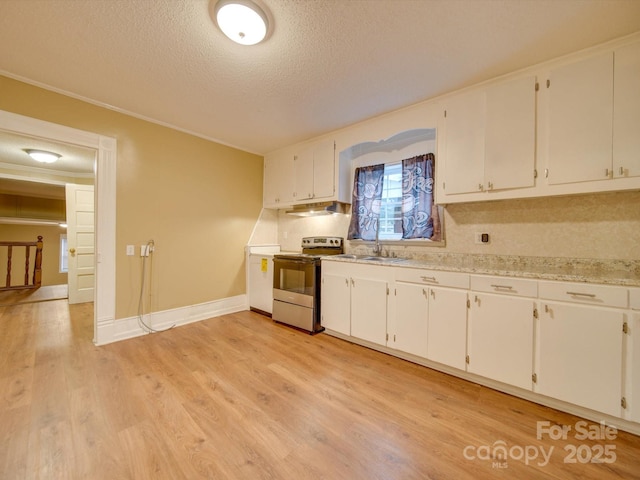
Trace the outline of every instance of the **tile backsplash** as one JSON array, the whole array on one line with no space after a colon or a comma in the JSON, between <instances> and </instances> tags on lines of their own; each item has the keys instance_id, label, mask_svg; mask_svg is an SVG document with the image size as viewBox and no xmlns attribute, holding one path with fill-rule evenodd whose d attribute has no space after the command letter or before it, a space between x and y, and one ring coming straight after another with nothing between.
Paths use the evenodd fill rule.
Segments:
<instances>
[{"instance_id":1,"label":"tile backsplash","mask_svg":"<svg viewBox=\"0 0 640 480\"><path fill-rule=\"evenodd\" d=\"M407 247L399 246L389 246L384 249L399 256L408 249L413 251L572 258L590 258L608 260L640 259L640 191L607 193L485 202L449 205L444 210L444 228L446 245L442 247L422 246ZM299 251L302 237L316 235L333 235L346 237L350 215L334 215L318 217L293 217L281 212L261 216L263 222L269 223L270 237L277 229L277 238L265 239L265 243L273 242L281 244L282 251ZM475 244L475 233L489 233L490 241L486 244ZM258 225L256 231L265 230Z\"/></svg>"}]
</instances>

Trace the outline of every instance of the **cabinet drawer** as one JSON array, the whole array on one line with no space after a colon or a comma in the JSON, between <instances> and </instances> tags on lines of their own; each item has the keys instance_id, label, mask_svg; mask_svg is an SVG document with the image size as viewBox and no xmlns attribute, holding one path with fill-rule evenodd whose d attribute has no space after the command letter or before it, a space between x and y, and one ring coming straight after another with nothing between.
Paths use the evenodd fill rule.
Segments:
<instances>
[{"instance_id":1,"label":"cabinet drawer","mask_svg":"<svg viewBox=\"0 0 640 480\"><path fill-rule=\"evenodd\" d=\"M558 300L562 301L615 307L626 308L628 303L628 290L624 287L597 285L577 283L570 283L545 281L539 283L539 295L541 299Z\"/></svg>"},{"instance_id":2,"label":"cabinet drawer","mask_svg":"<svg viewBox=\"0 0 640 480\"><path fill-rule=\"evenodd\" d=\"M467 289L469 288L469 275L462 273L430 270L415 268L396 268L395 273L395 280L403 282L423 284L425 285L440 286Z\"/></svg>"},{"instance_id":3,"label":"cabinet drawer","mask_svg":"<svg viewBox=\"0 0 640 480\"><path fill-rule=\"evenodd\" d=\"M518 296L533 297L537 297L537 281L517 278L505 277L477 276L473 275L470 279L471 290L483 292L496 293Z\"/></svg>"},{"instance_id":4,"label":"cabinet drawer","mask_svg":"<svg viewBox=\"0 0 640 480\"><path fill-rule=\"evenodd\" d=\"M640 310L640 288L631 288L629 291L630 296L629 297L630 303L630 307L633 309Z\"/></svg>"}]
</instances>

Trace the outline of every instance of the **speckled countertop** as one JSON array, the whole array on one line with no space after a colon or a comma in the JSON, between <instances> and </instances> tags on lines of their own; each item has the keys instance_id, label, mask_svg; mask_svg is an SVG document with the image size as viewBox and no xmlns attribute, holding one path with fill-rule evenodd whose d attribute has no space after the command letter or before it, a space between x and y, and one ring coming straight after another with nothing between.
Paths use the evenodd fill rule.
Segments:
<instances>
[{"instance_id":1,"label":"speckled countertop","mask_svg":"<svg viewBox=\"0 0 640 480\"><path fill-rule=\"evenodd\" d=\"M476 274L482 274L559 281L579 282L640 287L640 260L605 260L540 257L439 253L413 254L409 257L379 261L363 260L368 255L340 255L331 257L332 260L346 262L439 270Z\"/></svg>"}]
</instances>

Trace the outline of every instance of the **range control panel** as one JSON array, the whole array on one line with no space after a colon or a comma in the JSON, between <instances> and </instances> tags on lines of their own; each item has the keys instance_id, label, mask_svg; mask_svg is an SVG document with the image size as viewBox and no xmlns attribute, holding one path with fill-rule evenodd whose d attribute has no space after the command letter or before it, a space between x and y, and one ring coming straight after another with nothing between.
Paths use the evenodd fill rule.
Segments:
<instances>
[{"instance_id":1,"label":"range control panel","mask_svg":"<svg viewBox=\"0 0 640 480\"><path fill-rule=\"evenodd\" d=\"M343 237L321 236L317 236L315 237L304 237L302 240L302 248L327 247L342 247L343 243Z\"/></svg>"}]
</instances>

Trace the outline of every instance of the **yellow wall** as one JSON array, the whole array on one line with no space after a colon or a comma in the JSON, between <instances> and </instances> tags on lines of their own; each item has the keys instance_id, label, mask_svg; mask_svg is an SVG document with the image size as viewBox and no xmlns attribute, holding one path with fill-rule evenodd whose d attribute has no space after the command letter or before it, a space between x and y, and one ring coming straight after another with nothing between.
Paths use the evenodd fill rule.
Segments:
<instances>
[{"instance_id":1,"label":"yellow wall","mask_svg":"<svg viewBox=\"0 0 640 480\"><path fill-rule=\"evenodd\" d=\"M126 244L140 245L153 238L157 247L153 256L151 311L160 311L234 296L245 293L244 249L262 207L263 157L225 146L4 77L0 77L0 109L116 138L118 143L116 193L116 319L136 315L142 263L139 256L125 256Z\"/></svg>"},{"instance_id":2,"label":"yellow wall","mask_svg":"<svg viewBox=\"0 0 640 480\"><path fill-rule=\"evenodd\" d=\"M41 226L3 224L0 227L0 241L36 241L39 234L43 239L42 286L67 284L67 273L59 273L60 263L60 235L65 234L66 230L58 226ZM12 285L19 285L24 284L25 247L14 247L12 257ZM0 285L5 286L7 247L0 247ZM30 255L30 271L32 275L35 259L35 247L32 247Z\"/></svg>"}]
</instances>

